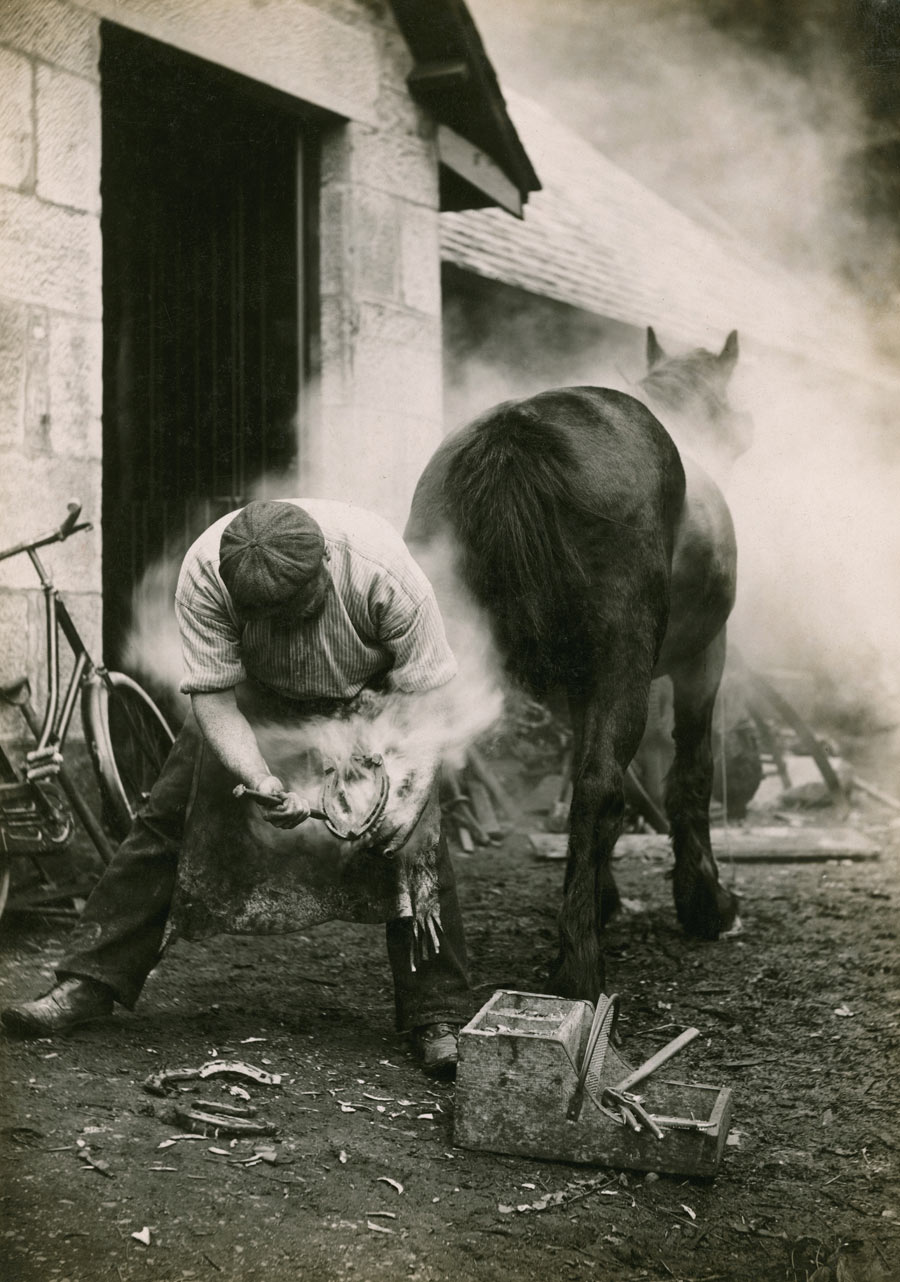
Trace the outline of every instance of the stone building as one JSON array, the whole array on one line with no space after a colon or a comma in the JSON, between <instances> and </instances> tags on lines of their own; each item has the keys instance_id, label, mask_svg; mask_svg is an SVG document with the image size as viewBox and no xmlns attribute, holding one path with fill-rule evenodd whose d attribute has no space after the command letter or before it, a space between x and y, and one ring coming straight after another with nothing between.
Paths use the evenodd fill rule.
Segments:
<instances>
[{"instance_id":1,"label":"stone building","mask_svg":"<svg viewBox=\"0 0 900 1282\"><path fill-rule=\"evenodd\" d=\"M131 588L148 564L219 514L256 494L300 492L345 496L402 523L414 480L442 432L439 212L494 204L517 216L538 180L507 114L491 65L462 0L177 0L4 0L0 14L0 547L58 525L74 495L95 527L52 553L52 565L79 624L110 661L118 661ZM0 566L0 627L4 676L41 669L41 598L27 559Z\"/></svg>"}]
</instances>

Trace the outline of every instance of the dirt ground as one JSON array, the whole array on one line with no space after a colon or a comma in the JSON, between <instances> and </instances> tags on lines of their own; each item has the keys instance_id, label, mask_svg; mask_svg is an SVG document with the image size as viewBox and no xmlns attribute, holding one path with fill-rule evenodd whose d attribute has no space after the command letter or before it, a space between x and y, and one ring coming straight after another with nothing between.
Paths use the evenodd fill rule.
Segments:
<instances>
[{"instance_id":1,"label":"dirt ground","mask_svg":"<svg viewBox=\"0 0 900 1282\"><path fill-rule=\"evenodd\" d=\"M176 947L150 981L138 1009L55 1042L2 1040L0 1273L6 1282L169 1282L182 1279L348 1282L679 1279L685 1282L892 1282L900 1277L898 880L900 828L892 811L862 797L848 823L879 841L877 862L723 863L722 875L741 895L743 933L711 945L685 939L676 924L665 856L652 852L617 859L615 872L628 906L608 932L609 990L621 993L620 1054L638 1064L689 1024L703 1033L677 1058L678 1078L732 1087L736 1108L721 1168L713 1182L653 1176L466 1150L454 1144L454 1085L427 1081L392 1028L392 999L381 928L334 924L300 936L233 938ZM564 865L535 858L524 834L541 826L522 789L523 811L502 846L455 857L469 937L477 1007L499 987L539 992L553 947ZM242 1060L281 1077L279 1086L240 1083L278 1134L270 1138L188 1138L166 1117L173 1104L142 1089L145 1077L166 1067L196 1067L215 1057ZM0 1002L33 994L44 985L62 948L65 926L8 915L0 927ZM183 1084L174 1102L227 1099L222 1078ZM799 817L802 824L835 822L820 810Z\"/></svg>"}]
</instances>

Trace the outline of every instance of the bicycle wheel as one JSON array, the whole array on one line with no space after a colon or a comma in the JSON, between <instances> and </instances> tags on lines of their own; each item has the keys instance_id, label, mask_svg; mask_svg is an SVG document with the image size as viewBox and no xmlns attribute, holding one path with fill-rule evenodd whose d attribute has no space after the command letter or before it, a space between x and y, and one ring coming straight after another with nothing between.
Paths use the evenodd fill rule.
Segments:
<instances>
[{"instance_id":1,"label":"bicycle wheel","mask_svg":"<svg viewBox=\"0 0 900 1282\"><path fill-rule=\"evenodd\" d=\"M147 798L162 768L175 737L163 715L147 692L127 675L117 672L96 673L84 686L82 710L85 729L106 810L106 818L112 834L120 840L126 835L137 811Z\"/></svg>"}]
</instances>

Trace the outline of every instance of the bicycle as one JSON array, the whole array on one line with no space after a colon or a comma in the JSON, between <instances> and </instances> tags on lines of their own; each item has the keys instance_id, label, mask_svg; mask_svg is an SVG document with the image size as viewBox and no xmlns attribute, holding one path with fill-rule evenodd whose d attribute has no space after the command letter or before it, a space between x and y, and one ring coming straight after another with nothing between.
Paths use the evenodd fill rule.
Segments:
<instances>
[{"instance_id":1,"label":"bicycle","mask_svg":"<svg viewBox=\"0 0 900 1282\"><path fill-rule=\"evenodd\" d=\"M0 915L7 906L14 858L29 858L43 887L54 885L39 860L66 851L72 843L77 816L105 867L114 855L113 841L125 837L136 811L149 794L174 740L172 729L150 695L132 678L93 661L59 592L37 554L37 550L93 528L89 521L80 521L81 503L69 502L66 520L51 532L0 551L0 561L27 554L40 580L45 602L47 695L42 717L34 710L28 676L0 686L0 701L17 708L36 743L19 766L0 744ZM64 747L79 696L82 724L102 803L102 818L98 818L64 765ZM60 677L60 633L71 650L73 665L63 692Z\"/></svg>"}]
</instances>

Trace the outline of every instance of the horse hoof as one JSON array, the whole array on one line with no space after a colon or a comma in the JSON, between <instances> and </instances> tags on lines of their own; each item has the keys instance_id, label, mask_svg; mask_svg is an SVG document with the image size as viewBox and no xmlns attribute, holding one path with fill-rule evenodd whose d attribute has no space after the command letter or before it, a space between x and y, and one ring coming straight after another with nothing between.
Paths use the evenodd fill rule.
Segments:
<instances>
[{"instance_id":1,"label":"horse hoof","mask_svg":"<svg viewBox=\"0 0 900 1282\"><path fill-rule=\"evenodd\" d=\"M548 978L548 986L550 991L559 996L571 1000L582 1000L594 1003L599 995L605 991L605 969L602 962L593 969L590 977L579 971L563 959L558 959L551 968Z\"/></svg>"},{"instance_id":2,"label":"horse hoof","mask_svg":"<svg viewBox=\"0 0 900 1282\"><path fill-rule=\"evenodd\" d=\"M702 880L695 884L691 893L687 895L676 893L676 910L679 921L687 934L705 940L715 940L730 929L737 918L739 903L737 897L717 883L711 886Z\"/></svg>"}]
</instances>

